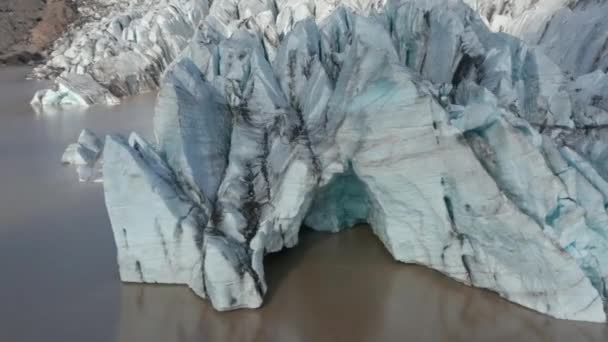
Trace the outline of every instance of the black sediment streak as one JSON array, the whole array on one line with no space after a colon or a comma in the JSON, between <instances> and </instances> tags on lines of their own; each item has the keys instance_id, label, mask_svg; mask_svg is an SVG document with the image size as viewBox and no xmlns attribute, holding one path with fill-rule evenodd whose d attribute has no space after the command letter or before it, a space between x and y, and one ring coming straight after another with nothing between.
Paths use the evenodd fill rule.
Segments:
<instances>
[{"instance_id":1,"label":"black sediment streak","mask_svg":"<svg viewBox=\"0 0 608 342\"><path fill-rule=\"evenodd\" d=\"M255 185L255 174L253 171L253 167L250 162L245 164L245 174L242 181L245 183L246 191L245 201L242 203L241 212L246 220L247 224L243 232L245 238L247 246L258 231L260 216L261 218L262 203L258 202L256 198Z\"/></svg>"},{"instance_id":2,"label":"black sediment streak","mask_svg":"<svg viewBox=\"0 0 608 342\"><path fill-rule=\"evenodd\" d=\"M199 190L191 186L188 182L184 181L184 177L174 171L169 165L165 159L158 157L165 164L163 165L169 173L168 177L161 173L156 173L156 175L166 183L175 193L179 199L185 202L193 204L198 209L202 212L205 212L203 208L204 205L200 199L204 197ZM137 156L149 167L154 170L159 166L151 164L149 159L146 155L146 152L142 150L142 146L138 142L134 142L132 148L137 152ZM190 195L194 195L199 198L194 198Z\"/></svg>"},{"instance_id":3,"label":"black sediment streak","mask_svg":"<svg viewBox=\"0 0 608 342\"><path fill-rule=\"evenodd\" d=\"M288 54L288 63L287 67L288 75L288 81L289 99L293 108L299 108L301 106L297 97L295 86L296 78L297 55L295 50L290 50Z\"/></svg>"},{"instance_id":4,"label":"black sediment streak","mask_svg":"<svg viewBox=\"0 0 608 342\"><path fill-rule=\"evenodd\" d=\"M266 185L266 197L269 202L271 198L271 185L270 185L268 169L267 161L270 154L270 149L269 134L268 130L265 130L263 135L262 150L262 154L260 157L261 173Z\"/></svg>"},{"instance_id":5,"label":"black sediment streak","mask_svg":"<svg viewBox=\"0 0 608 342\"><path fill-rule=\"evenodd\" d=\"M140 279L141 282L145 282L144 276L143 273L141 264L139 260L138 259L135 263L136 271L138 272Z\"/></svg>"},{"instance_id":6,"label":"black sediment streak","mask_svg":"<svg viewBox=\"0 0 608 342\"><path fill-rule=\"evenodd\" d=\"M223 255L226 260L233 260L235 268L242 278L246 273L251 276L254 282L256 290L259 293L260 297L263 296L264 292L261 279L257 273L253 268L252 263L252 250L247 246L242 243L237 242L227 236L222 232L216 229L210 229L207 233L216 237L224 244L222 251L229 251L234 254L234 258L232 258L222 252ZM203 269L203 282L205 282L205 274ZM203 265L204 263L204 253L203 255Z\"/></svg>"},{"instance_id":7,"label":"black sediment streak","mask_svg":"<svg viewBox=\"0 0 608 342\"><path fill-rule=\"evenodd\" d=\"M306 123L304 119L302 106L297 96L295 86L295 82L297 59L296 51L293 50L289 52L288 60L288 82L289 98L291 105L295 112L296 120L295 124L292 129L291 136L292 142L301 143L309 150L314 173L317 177L318 180L322 170L320 161L314 152Z\"/></svg>"},{"instance_id":8,"label":"black sediment streak","mask_svg":"<svg viewBox=\"0 0 608 342\"><path fill-rule=\"evenodd\" d=\"M455 221L453 207L451 200L448 196L444 196L443 199L445 204L452 230L455 232L458 232Z\"/></svg>"},{"instance_id":9,"label":"black sediment streak","mask_svg":"<svg viewBox=\"0 0 608 342\"><path fill-rule=\"evenodd\" d=\"M129 246L127 235L127 231L124 227L122 230L124 238L125 244L125 246L128 250Z\"/></svg>"},{"instance_id":10,"label":"black sediment streak","mask_svg":"<svg viewBox=\"0 0 608 342\"><path fill-rule=\"evenodd\" d=\"M203 290L206 296L208 293L206 282L205 264L206 250L203 248L201 248L201 273Z\"/></svg>"},{"instance_id":11,"label":"black sediment streak","mask_svg":"<svg viewBox=\"0 0 608 342\"><path fill-rule=\"evenodd\" d=\"M462 263L467 273L470 284L473 285L473 278L470 266L468 259L471 256L466 255L462 255L461 257Z\"/></svg>"},{"instance_id":12,"label":"black sediment streak","mask_svg":"<svg viewBox=\"0 0 608 342\"><path fill-rule=\"evenodd\" d=\"M174 233L174 238L178 239L181 238L183 231L183 222L192 214L196 207L196 206L193 205L184 216L180 216L177 221Z\"/></svg>"},{"instance_id":13,"label":"black sediment streak","mask_svg":"<svg viewBox=\"0 0 608 342\"><path fill-rule=\"evenodd\" d=\"M306 61L302 67L302 72L304 76L307 80L311 77L312 73L312 68L314 60L314 58L313 57L309 57Z\"/></svg>"},{"instance_id":14,"label":"black sediment streak","mask_svg":"<svg viewBox=\"0 0 608 342\"><path fill-rule=\"evenodd\" d=\"M159 223L157 217L155 220L155 229L160 239L164 255L168 262L170 263L169 253L166 241L163 232L162 234L162 229Z\"/></svg>"}]
</instances>

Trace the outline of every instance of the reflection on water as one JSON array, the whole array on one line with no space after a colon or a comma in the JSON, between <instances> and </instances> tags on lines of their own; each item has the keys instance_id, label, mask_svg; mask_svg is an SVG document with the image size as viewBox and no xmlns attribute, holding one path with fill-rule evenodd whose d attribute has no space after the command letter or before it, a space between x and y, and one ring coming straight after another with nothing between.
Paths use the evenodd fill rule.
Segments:
<instances>
[{"instance_id":1,"label":"reflection on water","mask_svg":"<svg viewBox=\"0 0 608 342\"><path fill-rule=\"evenodd\" d=\"M114 246L108 218L104 209L102 187L97 184L78 184L72 169L60 166L60 157L66 145L74 141L82 128L87 127L99 134L136 130L150 137L154 95L139 97L114 108L94 107L82 113L72 111L38 115L29 107L29 97L44 84L23 81L27 68L0 69L0 271L0 341L104 342L258 341L390 341L401 340L424 341L608 341L607 325L559 321L542 316L502 300L493 294L460 285L430 270L394 262L368 228L356 228L333 236L303 231L301 244L293 249L269 256L266 264L269 287L267 301L261 309L218 313L183 286L164 286L122 285L118 279Z\"/></svg>"},{"instance_id":2,"label":"reflection on water","mask_svg":"<svg viewBox=\"0 0 608 342\"><path fill-rule=\"evenodd\" d=\"M505 301L486 291L473 289L456 283L437 273L418 266L404 265L393 261L381 244L366 227L359 227L334 235L306 231L302 233L302 242L295 248L269 257L267 263L270 292L265 304L260 310L244 310L222 313L215 312L207 303L202 303L186 289L178 287L126 285L122 287L118 341L283 341L288 342L311 341L600 341L606 341L608 331L605 325L555 320L535 313Z\"/></svg>"}]
</instances>

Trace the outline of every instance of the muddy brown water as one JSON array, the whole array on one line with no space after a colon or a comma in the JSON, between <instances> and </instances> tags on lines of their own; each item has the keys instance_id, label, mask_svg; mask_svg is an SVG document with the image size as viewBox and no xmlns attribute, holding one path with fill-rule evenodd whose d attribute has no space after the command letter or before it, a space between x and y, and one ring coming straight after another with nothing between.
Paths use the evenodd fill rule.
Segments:
<instances>
[{"instance_id":1,"label":"muddy brown water","mask_svg":"<svg viewBox=\"0 0 608 342\"><path fill-rule=\"evenodd\" d=\"M268 257L265 265L270 289L262 309L219 313L185 287L121 284L117 272L116 251L103 201L102 185L96 184L78 184L74 170L61 166L59 160L66 145L74 141L82 128L90 128L99 134L135 130L151 137L154 95L137 97L113 108L95 107L85 112L67 112L39 115L33 112L28 103L34 90L43 86L43 82L23 81L28 68L2 68L0 72L0 342L92 342L279 341L283 342L324 341L608 341L608 325L555 320L507 302L492 293L463 286L431 270L394 261L367 227L358 227L336 234L325 234L302 231L300 245Z\"/></svg>"}]
</instances>

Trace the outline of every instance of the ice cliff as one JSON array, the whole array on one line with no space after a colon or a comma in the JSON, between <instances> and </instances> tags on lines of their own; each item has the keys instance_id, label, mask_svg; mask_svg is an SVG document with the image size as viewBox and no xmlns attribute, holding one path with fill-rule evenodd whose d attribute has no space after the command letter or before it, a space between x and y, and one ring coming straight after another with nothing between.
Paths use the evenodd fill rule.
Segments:
<instances>
[{"instance_id":1,"label":"ice cliff","mask_svg":"<svg viewBox=\"0 0 608 342\"><path fill-rule=\"evenodd\" d=\"M491 32L476 12L459 0L330 1L326 0L216 0L211 4L182 0L181 7L163 6L144 15L155 29L138 33L123 24L121 37L171 37L156 33L179 27L185 50L142 61L119 53L111 66L135 68L133 73L116 73L114 69L97 69L96 62L83 73L113 94L116 89L139 89L149 83L161 87L155 114L155 141L149 142L134 133L127 138L110 135L105 140L103 167L105 199L116 242L121 279L130 282L185 284L219 310L259 307L267 290L264 271L264 255L297 245L300 227L335 232L365 221L397 261L425 265L467 285L488 289L513 302L557 318L606 322L608 290L608 174L606 134L608 79L602 70L570 78L540 47L532 47L507 34ZM161 60L167 68L161 78L160 68L146 69L150 60ZM163 51L153 43L151 51Z\"/></svg>"}]
</instances>

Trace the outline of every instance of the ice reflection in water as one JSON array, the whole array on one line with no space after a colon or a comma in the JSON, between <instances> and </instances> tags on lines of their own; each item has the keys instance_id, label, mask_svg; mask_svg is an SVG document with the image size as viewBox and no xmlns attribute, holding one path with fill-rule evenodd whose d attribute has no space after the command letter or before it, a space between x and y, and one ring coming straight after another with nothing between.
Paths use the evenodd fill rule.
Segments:
<instances>
[{"instance_id":1,"label":"ice reflection in water","mask_svg":"<svg viewBox=\"0 0 608 342\"><path fill-rule=\"evenodd\" d=\"M311 341L591 341L605 341L608 336L606 325L555 320L538 314L503 300L492 293L463 286L435 272L418 266L404 265L394 261L368 228L358 227L335 235L310 232L303 232L301 244L295 248L269 257L267 264L270 291L265 305L257 311L246 310L224 313L215 312L208 303L202 303L185 288L166 286L150 286L128 285L122 287L120 318L118 341L283 341L288 342Z\"/></svg>"}]
</instances>

